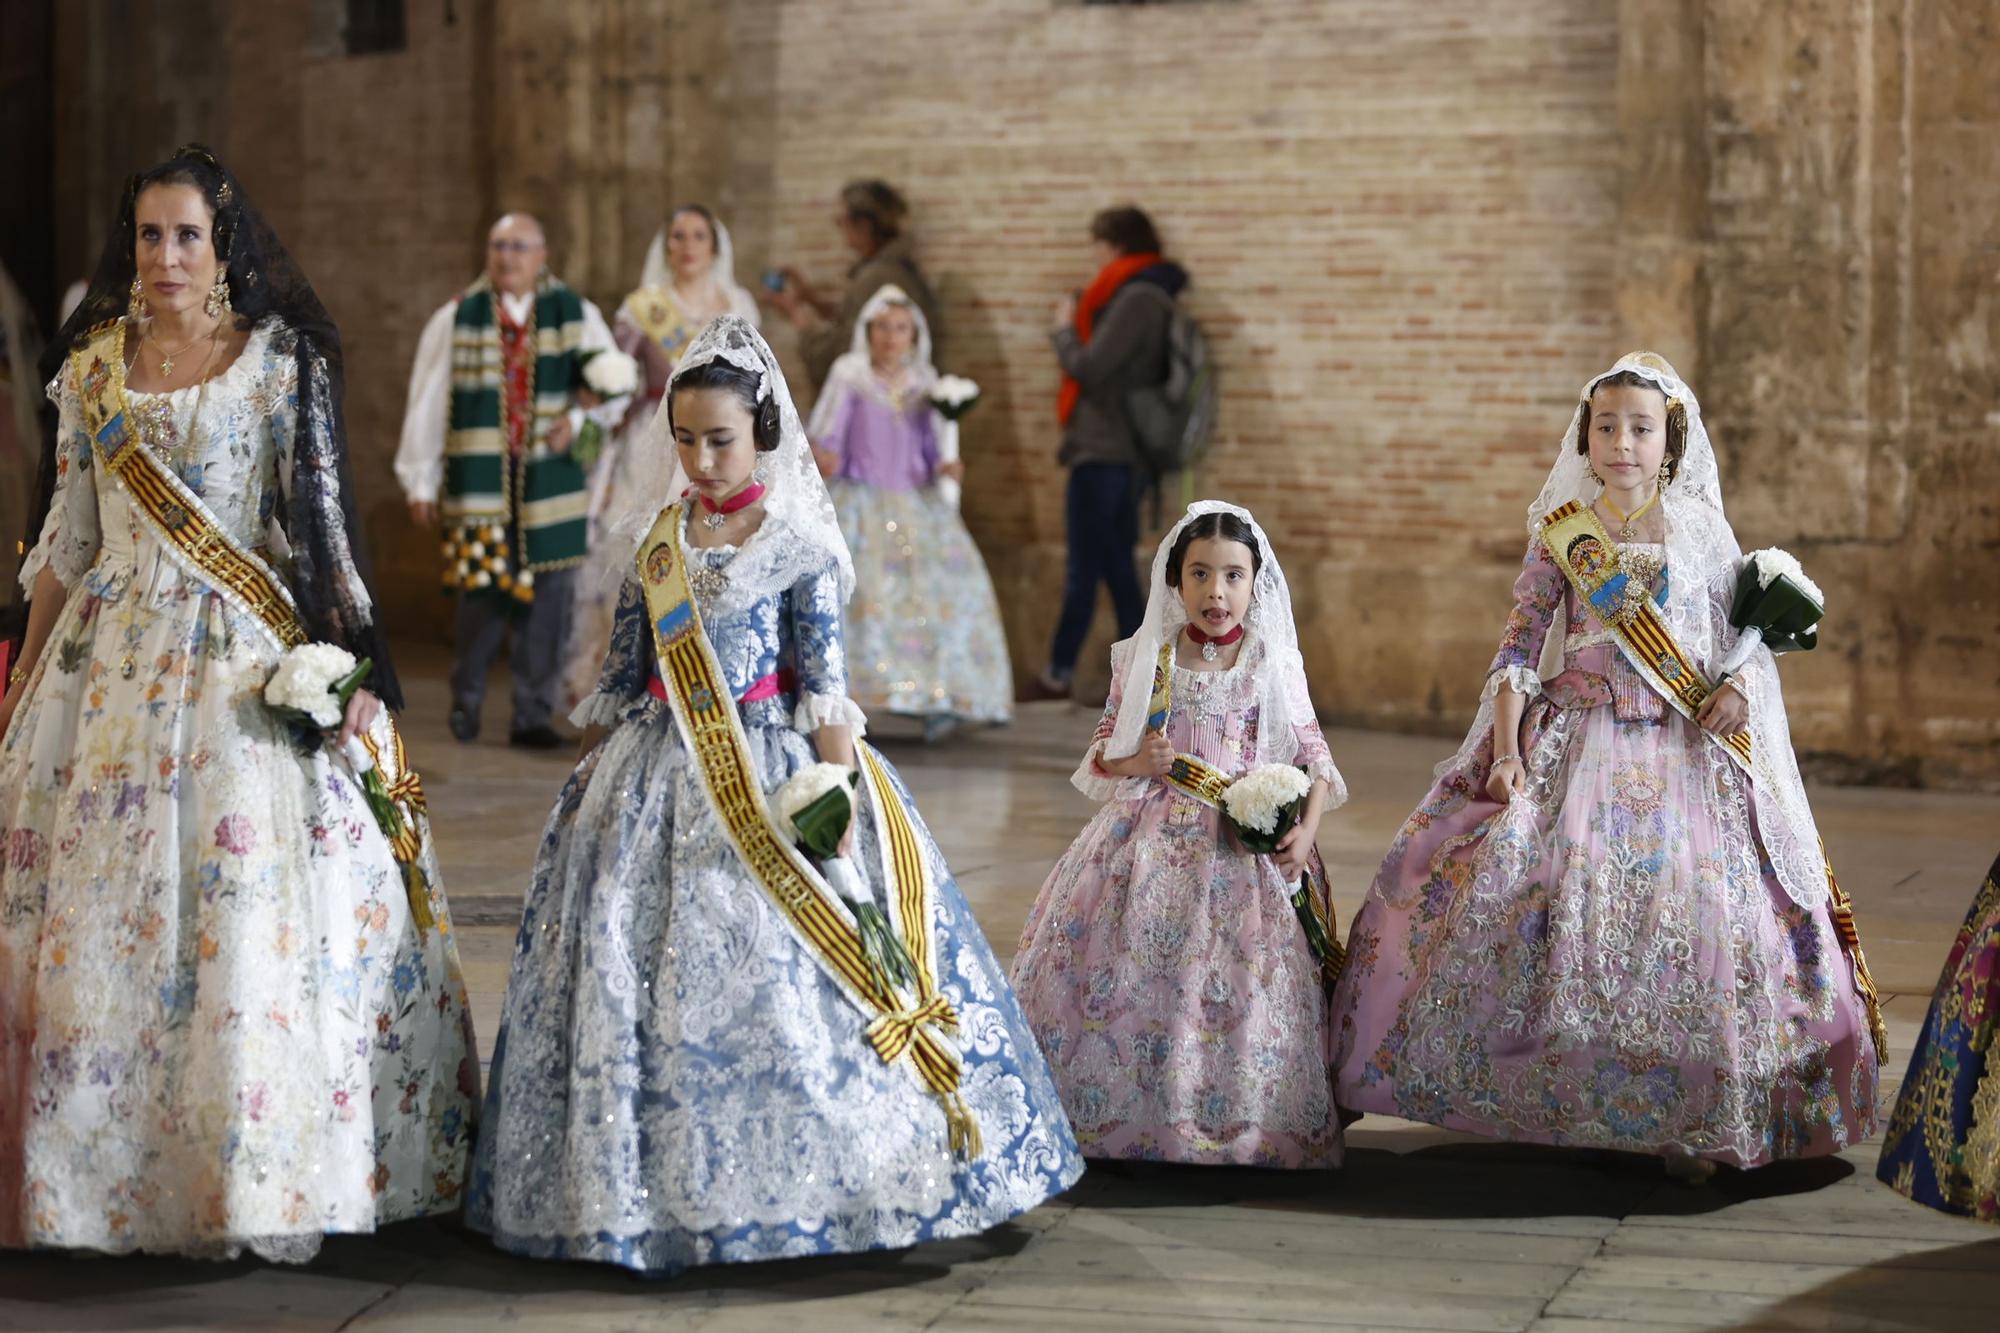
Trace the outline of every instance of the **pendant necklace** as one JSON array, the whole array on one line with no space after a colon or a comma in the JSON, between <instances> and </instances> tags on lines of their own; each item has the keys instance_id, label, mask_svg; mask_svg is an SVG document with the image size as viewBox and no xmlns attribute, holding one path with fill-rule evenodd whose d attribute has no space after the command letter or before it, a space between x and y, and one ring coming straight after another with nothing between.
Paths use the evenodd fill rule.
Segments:
<instances>
[{"instance_id":1,"label":"pendant necklace","mask_svg":"<svg viewBox=\"0 0 2000 1333\"><path fill-rule=\"evenodd\" d=\"M706 527L712 531L719 531L724 525L728 516L745 508L761 499L768 489L760 483L753 483L718 505L706 495L699 496L701 505L706 512L703 521Z\"/></svg>"},{"instance_id":2,"label":"pendant necklace","mask_svg":"<svg viewBox=\"0 0 2000 1333\"><path fill-rule=\"evenodd\" d=\"M1221 647L1236 643L1243 635L1245 627L1240 623L1224 634L1212 636L1205 633L1191 623L1186 626L1187 634L1191 641L1199 645L1203 661L1214 662L1219 656Z\"/></svg>"},{"instance_id":3,"label":"pendant necklace","mask_svg":"<svg viewBox=\"0 0 2000 1333\"><path fill-rule=\"evenodd\" d=\"M1659 503L1660 492L1657 488L1653 495L1643 504L1628 514L1624 513L1610 497L1608 491L1603 496L1604 502L1617 518L1621 526L1621 541L1628 542L1632 541L1633 527L1635 522Z\"/></svg>"},{"instance_id":4,"label":"pendant necklace","mask_svg":"<svg viewBox=\"0 0 2000 1333\"><path fill-rule=\"evenodd\" d=\"M160 353L159 369L163 377L171 375L178 358L206 337L213 342L220 328L220 324L209 334L196 337L179 349L168 350L164 348L149 330L146 336Z\"/></svg>"}]
</instances>

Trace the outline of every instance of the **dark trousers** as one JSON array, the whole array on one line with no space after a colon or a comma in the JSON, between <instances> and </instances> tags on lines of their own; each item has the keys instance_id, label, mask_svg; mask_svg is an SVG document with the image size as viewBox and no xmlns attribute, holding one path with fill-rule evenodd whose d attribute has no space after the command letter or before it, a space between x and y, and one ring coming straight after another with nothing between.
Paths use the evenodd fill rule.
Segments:
<instances>
[{"instance_id":1,"label":"dark trousers","mask_svg":"<svg viewBox=\"0 0 2000 1333\"><path fill-rule=\"evenodd\" d=\"M577 572L574 568L540 573L535 575L533 600L524 607L509 598L486 592L459 595L455 626L455 655L450 682L453 705L466 709L476 719L480 713L489 670L511 628L512 634L513 715L510 729L518 732L550 724L573 615L573 590Z\"/></svg>"},{"instance_id":2,"label":"dark trousers","mask_svg":"<svg viewBox=\"0 0 2000 1333\"><path fill-rule=\"evenodd\" d=\"M1133 551L1139 536L1139 504L1145 483L1137 466L1115 463L1082 463L1071 468L1066 495L1067 562L1063 604L1051 648L1050 671L1055 678L1065 680L1072 674L1091 625L1099 581L1109 585L1121 639L1135 633L1145 614L1145 599L1134 564Z\"/></svg>"}]
</instances>

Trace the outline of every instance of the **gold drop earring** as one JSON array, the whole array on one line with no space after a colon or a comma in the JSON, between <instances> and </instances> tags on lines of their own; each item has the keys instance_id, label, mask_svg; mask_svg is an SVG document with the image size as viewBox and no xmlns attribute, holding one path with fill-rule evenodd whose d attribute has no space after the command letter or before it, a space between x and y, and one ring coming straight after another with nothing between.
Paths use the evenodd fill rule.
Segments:
<instances>
[{"instance_id":1,"label":"gold drop earring","mask_svg":"<svg viewBox=\"0 0 2000 1333\"><path fill-rule=\"evenodd\" d=\"M136 274L130 285L127 316L130 321L137 322L146 318L150 311L144 295L144 288L141 280Z\"/></svg>"},{"instance_id":2,"label":"gold drop earring","mask_svg":"<svg viewBox=\"0 0 2000 1333\"><path fill-rule=\"evenodd\" d=\"M1664 488L1670 484L1673 478L1672 466L1663 460L1658 473L1659 485Z\"/></svg>"},{"instance_id":3,"label":"gold drop earring","mask_svg":"<svg viewBox=\"0 0 2000 1333\"><path fill-rule=\"evenodd\" d=\"M232 310L227 277L227 269L224 265L218 268L215 280L204 301L204 312L211 317L227 316Z\"/></svg>"}]
</instances>

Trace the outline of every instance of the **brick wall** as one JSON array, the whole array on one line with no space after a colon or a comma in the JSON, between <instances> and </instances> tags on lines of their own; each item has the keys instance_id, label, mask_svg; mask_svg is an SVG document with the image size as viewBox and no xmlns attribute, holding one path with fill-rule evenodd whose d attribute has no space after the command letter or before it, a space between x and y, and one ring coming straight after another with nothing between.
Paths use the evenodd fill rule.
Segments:
<instances>
[{"instance_id":1,"label":"brick wall","mask_svg":"<svg viewBox=\"0 0 2000 1333\"><path fill-rule=\"evenodd\" d=\"M1373 724L1447 728L1466 716L1496 636L1525 533L1522 520L1579 377L1616 354L1617 14L1602 3L1276 3L1193 5L1138 11L998 0L978 6L736 4L730 10L737 106L754 106L758 131L740 140L719 200L749 261L786 259L827 278L842 270L831 199L847 177L882 174L912 198L923 256L945 302L952 368L982 382L989 400L968 422L966 515L1000 585L1018 672L1039 667L1056 610L1062 535L1047 314L1055 296L1089 279L1086 225L1096 208L1130 199L1147 208L1195 279L1189 301L1214 338L1226 395L1219 439L1194 488L1251 507L1269 528L1296 591L1303 647L1319 704L1336 717ZM705 133L730 133L726 110ZM1101 674L1101 640L1085 661Z\"/></svg>"},{"instance_id":2,"label":"brick wall","mask_svg":"<svg viewBox=\"0 0 2000 1333\"><path fill-rule=\"evenodd\" d=\"M1268 524L1291 576L1318 705L1339 720L1450 733L1468 716L1524 538L1522 523L1580 380L1632 345L1674 357L1702 393L1743 544L1794 545L1835 604L1825 649L1787 665L1796 738L1856 775L1955 783L1999 779L1994 418L1997 235L1995 18L1979 0L1716 4L1701 0L1259 0L1132 9L1029 0L967 4L670 0L411 0L407 52L347 60L325 40L340 7L199 0L172 24L161 5L59 6L58 206L66 264L84 263L123 172L198 133L231 156L309 266L346 334L357 470L392 621L407 633L437 633L431 544L401 523L389 467L417 325L477 267L483 226L502 207L542 213L560 270L607 306L629 287L659 213L673 200L709 201L736 233L740 279L782 261L832 281L846 264L830 219L843 180L879 174L902 186L950 327L950 364L988 390L967 428L967 518L999 585L1018 671L1039 666L1060 588L1061 523L1047 307L1089 277L1085 224L1099 206L1141 202L1196 278L1189 300L1214 337L1226 388L1221 437L1195 488L1249 505Z\"/></svg>"}]
</instances>

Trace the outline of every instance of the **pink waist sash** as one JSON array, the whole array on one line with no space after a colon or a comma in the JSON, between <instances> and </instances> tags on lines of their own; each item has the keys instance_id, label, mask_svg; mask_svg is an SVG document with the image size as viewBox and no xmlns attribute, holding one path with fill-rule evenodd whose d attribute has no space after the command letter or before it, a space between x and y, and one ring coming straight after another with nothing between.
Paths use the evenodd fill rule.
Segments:
<instances>
[{"instance_id":1,"label":"pink waist sash","mask_svg":"<svg viewBox=\"0 0 2000 1333\"><path fill-rule=\"evenodd\" d=\"M777 697L784 693L796 691L797 679L795 672L787 668L767 675L754 682L738 699L739 705ZM647 692L655 698L665 702L668 698L656 665L648 677Z\"/></svg>"}]
</instances>

